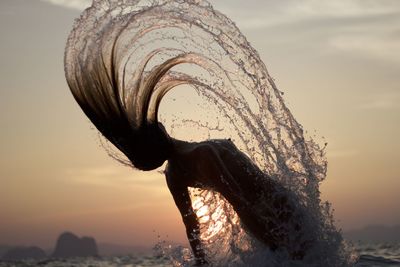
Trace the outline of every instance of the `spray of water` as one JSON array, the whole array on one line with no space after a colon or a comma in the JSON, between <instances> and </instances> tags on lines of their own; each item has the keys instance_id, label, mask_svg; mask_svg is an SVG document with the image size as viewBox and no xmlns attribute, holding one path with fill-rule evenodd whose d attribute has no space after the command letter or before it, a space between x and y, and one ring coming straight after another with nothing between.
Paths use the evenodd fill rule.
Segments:
<instances>
[{"instance_id":1,"label":"spray of water","mask_svg":"<svg viewBox=\"0 0 400 267\"><path fill-rule=\"evenodd\" d=\"M82 13L68 39L65 55L65 68L67 80L73 92L80 97L93 98L107 110L115 110L115 106L122 107L133 127L139 127L144 97L139 89L140 77L148 77L158 67L174 60L175 65L163 74L155 88L156 96L151 99L147 119L151 121L157 118L160 101L170 89L183 86L184 90L193 90L202 101L200 107L205 112L206 122L189 110L184 114L187 118L176 117L172 120L163 121L172 136L181 129L197 128L207 132L206 138L229 138L265 173L277 181L292 193L291 200L304 215L301 222L306 232L312 233L313 245L302 262L294 262L283 252L271 252L243 229L240 220L228 202L219 194L211 190L192 189L193 206L201 224L201 239L206 249L208 261L217 266L317 266L351 266L355 258L348 249L335 226L330 205L320 200L319 184L325 179L327 167L324 149L310 138L306 138L302 128L285 105L282 96L257 52L248 42L232 20L214 9L206 0L94 0L92 6ZM176 267L190 265L191 261L186 248L169 253ZM113 98L116 102L105 103L107 98ZM107 118L107 111L100 116ZM120 162L130 163L119 157Z\"/></svg>"}]
</instances>

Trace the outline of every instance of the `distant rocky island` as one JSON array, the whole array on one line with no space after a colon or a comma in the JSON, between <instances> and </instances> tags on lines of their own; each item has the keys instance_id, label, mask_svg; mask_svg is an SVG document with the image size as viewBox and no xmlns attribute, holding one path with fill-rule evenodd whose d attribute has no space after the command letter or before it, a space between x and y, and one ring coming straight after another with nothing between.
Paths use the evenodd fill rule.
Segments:
<instances>
[{"instance_id":1,"label":"distant rocky island","mask_svg":"<svg viewBox=\"0 0 400 267\"><path fill-rule=\"evenodd\" d=\"M91 237L80 237L70 232L63 232L58 238L54 249L47 251L54 251L48 254L41 248L34 246L24 247L22 246L14 247L6 245L0 245L0 260L5 261L17 261L30 259L35 260L40 260L56 258L60 259L84 257L111 256L121 256L133 254L150 254L153 250L148 247L119 245L104 243L97 244L96 240ZM377 225L370 225L361 229L346 231L343 234L345 238L354 242L400 242L400 225L391 226Z\"/></svg>"},{"instance_id":2,"label":"distant rocky island","mask_svg":"<svg viewBox=\"0 0 400 267\"><path fill-rule=\"evenodd\" d=\"M123 256L135 254L136 255L150 255L154 252L152 247L128 245L123 245L108 243L97 243L93 237L79 237L75 234L70 232L64 232L59 235L56 241L55 247L51 249L46 249L46 252L41 248L34 246L27 247L19 246L18 247L0 244L0 261L10 261L33 260L48 260L61 259L85 257L94 257L101 256L105 257L118 256Z\"/></svg>"},{"instance_id":3,"label":"distant rocky island","mask_svg":"<svg viewBox=\"0 0 400 267\"><path fill-rule=\"evenodd\" d=\"M46 254L42 249L38 247L33 246L31 247L15 247L8 250L2 255L1 259L7 261L13 261L29 259L35 260L39 260L47 258Z\"/></svg>"},{"instance_id":4,"label":"distant rocky island","mask_svg":"<svg viewBox=\"0 0 400 267\"><path fill-rule=\"evenodd\" d=\"M94 238L90 237L84 237L80 238L74 234L69 232L62 233L58 238L55 249L52 255L52 258L63 258L86 257L94 257L98 256L98 250L96 242Z\"/></svg>"},{"instance_id":5,"label":"distant rocky island","mask_svg":"<svg viewBox=\"0 0 400 267\"><path fill-rule=\"evenodd\" d=\"M54 251L51 255L47 256L43 249L34 246L28 247L14 247L0 246L1 254L1 260L6 261L15 261L31 259L32 260L40 260L48 258L56 258L63 259L67 258L88 257L95 257L99 256L97 244L95 239L91 237L79 237L72 233L68 232L64 232L58 237Z\"/></svg>"}]
</instances>

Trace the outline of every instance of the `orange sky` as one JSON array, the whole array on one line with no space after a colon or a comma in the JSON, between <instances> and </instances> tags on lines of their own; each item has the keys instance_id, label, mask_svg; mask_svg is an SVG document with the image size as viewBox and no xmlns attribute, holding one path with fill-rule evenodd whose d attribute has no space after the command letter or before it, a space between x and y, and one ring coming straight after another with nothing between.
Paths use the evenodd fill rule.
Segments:
<instances>
[{"instance_id":1,"label":"orange sky","mask_svg":"<svg viewBox=\"0 0 400 267\"><path fill-rule=\"evenodd\" d=\"M63 53L65 42L74 18L78 16L81 7L69 8L63 6L64 1L14 0L1 0L0 5L0 109L0 244L36 244L46 247L52 246L58 234L66 229L81 235L91 235L101 242L154 245L159 232L163 238L184 242L185 238L179 216L160 173L143 173L121 166L107 156L99 144L98 136L73 99L66 84L63 71ZM312 134L315 129L319 137L324 136L328 143L329 176L322 186L323 198L333 203L339 223L345 230L375 223L390 224L400 223L398 191L400 187L398 163L400 159L400 143L397 138L400 134L400 55L400 2L391 0L371 1L365 6L361 0L341 1L267 1L255 0L243 7L243 1L212 1L216 7L234 20L261 55L280 89L285 92L285 100L295 116Z\"/></svg>"}]
</instances>

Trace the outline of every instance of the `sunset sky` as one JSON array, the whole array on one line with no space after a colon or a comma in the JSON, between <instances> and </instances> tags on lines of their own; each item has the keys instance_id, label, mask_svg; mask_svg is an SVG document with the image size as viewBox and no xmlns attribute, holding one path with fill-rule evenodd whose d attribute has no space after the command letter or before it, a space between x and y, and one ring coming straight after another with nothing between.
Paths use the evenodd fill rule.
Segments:
<instances>
[{"instance_id":1,"label":"sunset sky","mask_svg":"<svg viewBox=\"0 0 400 267\"><path fill-rule=\"evenodd\" d=\"M163 175L158 172L144 173L122 166L107 156L99 141L98 134L73 99L65 80L63 66L63 56L66 39L75 19L90 2L82 0L0 0L0 244L40 245L45 248L52 247L58 234L67 229L80 235L91 235L101 242L135 245L155 245L159 233L163 239L185 242L185 235L180 216L167 189ZM285 0L281 1L259 0L210 0L214 7L233 19L253 46L257 49L275 80L293 114L305 129L328 142L327 154L329 165L327 180L321 185L323 199L332 202L339 226L346 230L362 227L371 224L400 224L400 170L400 0Z\"/></svg>"}]
</instances>

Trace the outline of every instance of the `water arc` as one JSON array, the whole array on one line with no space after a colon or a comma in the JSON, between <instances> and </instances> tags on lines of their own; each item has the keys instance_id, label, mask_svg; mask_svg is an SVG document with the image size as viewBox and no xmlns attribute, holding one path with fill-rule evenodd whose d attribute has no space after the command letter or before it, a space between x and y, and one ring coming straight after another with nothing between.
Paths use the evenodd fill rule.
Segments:
<instances>
[{"instance_id":1,"label":"water arc","mask_svg":"<svg viewBox=\"0 0 400 267\"><path fill-rule=\"evenodd\" d=\"M301 126L292 115L259 55L232 21L203 0L95 0L90 8L86 9L76 21L68 39L65 52L65 72L68 84L75 98L85 113L103 135L129 158L136 167L146 170L157 168L165 161L165 139L156 140L148 138L162 133L153 134L151 126L157 123L159 106L166 93L177 86L184 84L192 86L201 96L217 106L224 117L224 127L235 133L229 137L260 169L292 192L298 201L298 206L309 214L307 224L318 240L318 252L310 256L310 261L318 261L325 266L344 266L350 261L339 232L335 226L330 208L320 200L319 184L325 179L327 165L324 149L311 139L306 137ZM200 204L197 210L203 219L202 237L215 261L245 262L244 258L254 252L255 242L243 229L232 207L217 193L207 190L193 190L193 196ZM200 74L181 71L179 65L198 65L203 70ZM216 239L224 244L222 251L215 246ZM147 158L141 159L140 154L146 154Z\"/></svg>"}]
</instances>

